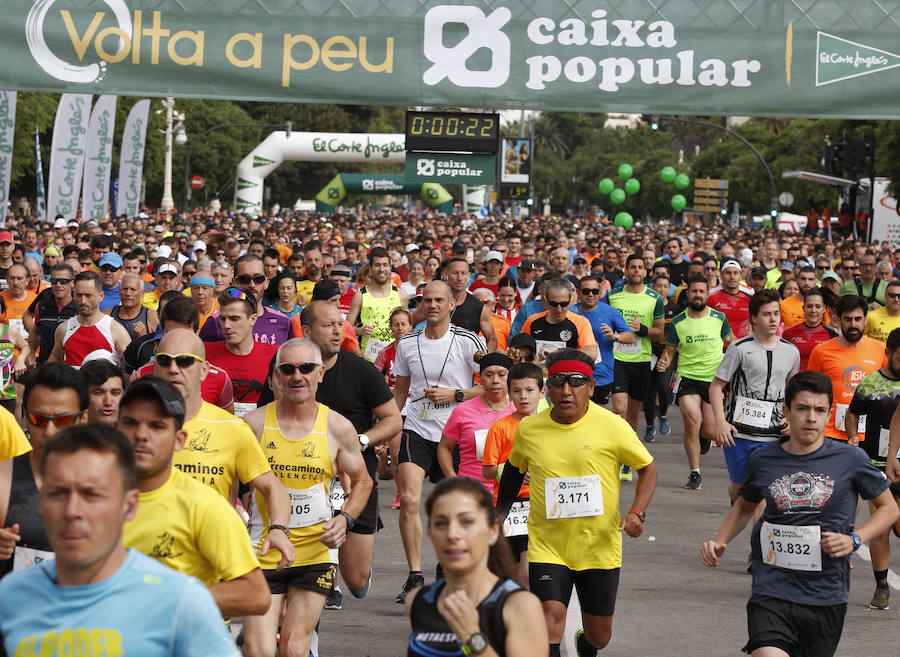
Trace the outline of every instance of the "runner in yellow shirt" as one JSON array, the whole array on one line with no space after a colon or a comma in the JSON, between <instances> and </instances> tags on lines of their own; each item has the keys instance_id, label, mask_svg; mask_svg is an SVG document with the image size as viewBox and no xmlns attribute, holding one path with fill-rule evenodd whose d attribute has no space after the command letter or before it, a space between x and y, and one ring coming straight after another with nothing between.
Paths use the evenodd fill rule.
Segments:
<instances>
[{"instance_id":1,"label":"runner in yellow shirt","mask_svg":"<svg viewBox=\"0 0 900 657\"><path fill-rule=\"evenodd\" d=\"M868 312L864 334L885 343L888 336L893 329L900 327L900 280L895 280L888 283L885 293L886 306Z\"/></svg>"}]
</instances>

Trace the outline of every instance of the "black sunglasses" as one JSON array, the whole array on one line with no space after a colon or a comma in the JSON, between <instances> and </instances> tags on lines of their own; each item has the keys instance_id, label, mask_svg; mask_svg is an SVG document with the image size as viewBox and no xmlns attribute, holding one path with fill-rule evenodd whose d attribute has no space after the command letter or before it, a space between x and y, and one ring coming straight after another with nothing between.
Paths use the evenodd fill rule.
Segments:
<instances>
[{"instance_id":1,"label":"black sunglasses","mask_svg":"<svg viewBox=\"0 0 900 657\"><path fill-rule=\"evenodd\" d=\"M49 283L53 284L66 285L72 282L73 279L69 278L51 278Z\"/></svg>"},{"instance_id":2,"label":"black sunglasses","mask_svg":"<svg viewBox=\"0 0 900 657\"><path fill-rule=\"evenodd\" d=\"M101 271L108 272L114 272L119 271L120 268L112 265L107 264L100 267Z\"/></svg>"},{"instance_id":3,"label":"black sunglasses","mask_svg":"<svg viewBox=\"0 0 900 657\"><path fill-rule=\"evenodd\" d=\"M546 302L548 306L553 307L560 308L567 307L571 304L568 300L564 301L558 301L554 302L554 301L547 300Z\"/></svg>"},{"instance_id":4,"label":"black sunglasses","mask_svg":"<svg viewBox=\"0 0 900 657\"><path fill-rule=\"evenodd\" d=\"M235 280L239 283L245 285L252 283L257 284L263 284L266 280L266 276L263 274L250 275L248 274L242 274L235 277Z\"/></svg>"},{"instance_id":5,"label":"black sunglasses","mask_svg":"<svg viewBox=\"0 0 900 657\"><path fill-rule=\"evenodd\" d=\"M277 367L282 374L286 376L292 376L296 370L299 370L301 374L307 375L313 372L318 367L322 364L308 361L299 364L285 363L280 363Z\"/></svg>"},{"instance_id":6,"label":"black sunglasses","mask_svg":"<svg viewBox=\"0 0 900 657\"><path fill-rule=\"evenodd\" d=\"M599 295L601 291L600 288L583 288L579 290L583 294L595 295Z\"/></svg>"},{"instance_id":7,"label":"black sunglasses","mask_svg":"<svg viewBox=\"0 0 900 657\"><path fill-rule=\"evenodd\" d=\"M580 387L586 385L592 381L592 379L582 374L574 373L570 374L556 373L549 376L547 380L550 385L556 387L561 387L567 383L572 387Z\"/></svg>"},{"instance_id":8,"label":"black sunglasses","mask_svg":"<svg viewBox=\"0 0 900 657\"><path fill-rule=\"evenodd\" d=\"M155 360L162 368L169 368L174 360L176 366L182 369L186 369L196 362L203 362L204 359L196 355L187 353L175 354L169 354L164 352L156 353Z\"/></svg>"}]
</instances>

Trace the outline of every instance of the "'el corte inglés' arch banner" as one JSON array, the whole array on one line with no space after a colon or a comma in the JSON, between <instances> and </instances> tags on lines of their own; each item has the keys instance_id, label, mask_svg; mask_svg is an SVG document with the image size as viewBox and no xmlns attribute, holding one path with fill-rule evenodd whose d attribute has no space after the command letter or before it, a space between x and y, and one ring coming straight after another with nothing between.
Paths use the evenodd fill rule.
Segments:
<instances>
[{"instance_id":1,"label":"'el corte ingl\u00e9s' arch banner","mask_svg":"<svg viewBox=\"0 0 900 657\"><path fill-rule=\"evenodd\" d=\"M900 118L900 4L895 0L742 0L681 0L614 2L607 0L439 0L310 2L299 0L212 0L142 2L129 0L0 0L0 89L100 94L178 96L281 101L673 113Z\"/></svg>"}]
</instances>

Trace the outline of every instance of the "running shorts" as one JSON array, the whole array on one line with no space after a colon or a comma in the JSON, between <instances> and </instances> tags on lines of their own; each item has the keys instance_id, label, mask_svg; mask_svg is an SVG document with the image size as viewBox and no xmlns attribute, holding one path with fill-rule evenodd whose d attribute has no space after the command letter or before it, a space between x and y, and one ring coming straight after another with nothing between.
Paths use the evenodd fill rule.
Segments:
<instances>
[{"instance_id":1,"label":"running shorts","mask_svg":"<svg viewBox=\"0 0 900 657\"><path fill-rule=\"evenodd\" d=\"M576 571L560 564L536 563L529 563L529 574L530 590L542 601L557 601L568 607L574 585L583 612L593 615L604 616L612 616L614 612L619 578L619 569L592 569Z\"/></svg>"}]
</instances>

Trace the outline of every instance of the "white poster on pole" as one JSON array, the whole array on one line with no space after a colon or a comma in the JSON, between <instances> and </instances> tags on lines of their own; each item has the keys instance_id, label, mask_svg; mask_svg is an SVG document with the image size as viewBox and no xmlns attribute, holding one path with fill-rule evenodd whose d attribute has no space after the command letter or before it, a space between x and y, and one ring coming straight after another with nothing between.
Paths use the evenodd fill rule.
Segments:
<instances>
[{"instance_id":1,"label":"white poster on pole","mask_svg":"<svg viewBox=\"0 0 900 657\"><path fill-rule=\"evenodd\" d=\"M17 92L13 91L0 91L0 220L5 220L5 216L9 195L14 138Z\"/></svg>"},{"instance_id":2,"label":"white poster on pole","mask_svg":"<svg viewBox=\"0 0 900 657\"><path fill-rule=\"evenodd\" d=\"M92 96L88 94L62 94L56 114L52 139L48 199L48 214L51 218L60 215L68 220L76 217L80 195L86 143Z\"/></svg>"},{"instance_id":3,"label":"white poster on pole","mask_svg":"<svg viewBox=\"0 0 900 657\"><path fill-rule=\"evenodd\" d=\"M125 215L131 218L138 213L140 206L143 162L144 158L146 133L149 110L151 101L146 99L137 102L130 111L123 131L121 152L120 156L119 185L116 208L116 216Z\"/></svg>"},{"instance_id":4,"label":"white poster on pole","mask_svg":"<svg viewBox=\"0 0 900 657\"><path fill-rule=\"evenodd\" d=\"M97 221L103 219L109 213L108 204L112 149L114 134L117 96L112 95L104 95L99 97L92 111L88 131L82 195L83 215L85 221Z\"/></svg>"}]
</instances>

